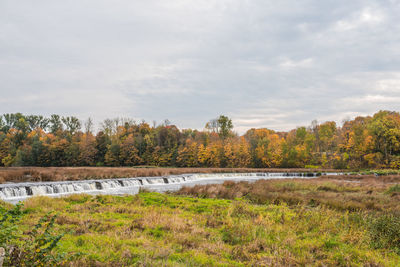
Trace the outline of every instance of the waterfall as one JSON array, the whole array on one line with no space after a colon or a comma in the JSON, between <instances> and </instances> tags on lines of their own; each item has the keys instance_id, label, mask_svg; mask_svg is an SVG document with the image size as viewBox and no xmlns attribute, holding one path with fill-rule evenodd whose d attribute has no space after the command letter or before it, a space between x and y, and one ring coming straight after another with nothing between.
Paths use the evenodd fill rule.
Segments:
<instances>
[{"instance_id":1,"label":"waterfall","mask_svg":"<svg viewBox=\"0 0 400 267\"><path fill-rule=\"evenodd\" d=\"M21 183L12 183L0 184L0 199L11 202L25 199L31 196L37 196L41 195L48 196L59 196L77 193L100 194L124 194L137 193L139 188L143 187L162 192L168 190L177 190L183 186L192 186L198 183L204 184L208 182L211 183L221 183L226 180L241 181L252 181L260 179L304 178L310 178L317 177L321 175L338 175L343 173L300 173L277 172L273 173L218 173L171 175L172 176L156 177L122 178L114 179L93 180L73 181L51 182Z\"/></svg>"}]
</instances>

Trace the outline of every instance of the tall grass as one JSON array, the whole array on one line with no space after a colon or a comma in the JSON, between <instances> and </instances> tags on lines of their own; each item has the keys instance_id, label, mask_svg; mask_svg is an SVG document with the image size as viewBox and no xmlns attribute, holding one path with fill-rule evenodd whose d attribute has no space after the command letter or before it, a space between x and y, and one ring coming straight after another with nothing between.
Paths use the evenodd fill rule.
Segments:
<instances>
[{"instance_id":1,"label":"tall grass","mask_svg":"<svg viewBox=\"0 0 400 267\"><path fill-rule=\"evenodd\" d=\"M323 206L342 211L396 211L400 212L400 194L394 193L390 194L386 193L396 191L400 186L391 186L383 182L378 184L369 182L354 183L341 180L335 180L328 178L320 178L310 180L297 179L275 180L259 180L253 183L247 182L237 182L227 181L222 184L203 185L199 185L192 187L184 187L175 194L182 195L186 195L204 198L220 198L227 199L244 198L256 204L276 204L285 203L291 205L296 205Z\"/></svg>"},{"instance_id":2,"label":"tall grass","mask_svg":"<svg viewBox=\"0 0 400 267\"><path fill-rule=\"evenodd\" d=\"M230 172L234 173L243 172L272 172L276 171L281 172L288 172L299 171L303 172L312 171L316 171L309 169L265 169L243 168L164 168L152 167L148 168L140 167L131 168L127 167L50 167L46 168L42 167L11 167L9 168L0 168L0 183L7 182L20 182L43 181L57 181L74 180L97 179L133 177L159 176L183 174L188 173L219 173Z\"/></svg>"},{"instance_id":3,"label":"tall grass","mask_svg":"<svg viewBox=\"0 0 400 267\"><path fill-rule=\"evenodd\" d=\"M394 251L400 255L400 215L387 213L380 216L371 218L368 225L370 238L371 238L371 243L374 248L383 248L390 249Z\"/></svg>"},{"instance_id":4,"label":"tall grass","mask_svg":"<svg viewBox=\"0 0 400 267\"><path fill-rule=\"evenodd\" d=\"M103 196L76 195L65 198L34 197L26 201L25 205L28 216L24 223L28 229L37 218L50 211L55 211L59 213L54 226L61 231L68 232L60 242L57 253L80 253L80 259L70 259L69 266L396 266L400 260L400 256L391 251L390 244L375 248L371 245L367 226L365 222L366 214L362 212L344 212L319 206L313 207L306 205L289 206L285 203L278 204L256 205L244 200L203 199L154 193L141 193L134 196ZM279 190L291 190L304 187L285 183Z\"/></svg>"}]
</instances>

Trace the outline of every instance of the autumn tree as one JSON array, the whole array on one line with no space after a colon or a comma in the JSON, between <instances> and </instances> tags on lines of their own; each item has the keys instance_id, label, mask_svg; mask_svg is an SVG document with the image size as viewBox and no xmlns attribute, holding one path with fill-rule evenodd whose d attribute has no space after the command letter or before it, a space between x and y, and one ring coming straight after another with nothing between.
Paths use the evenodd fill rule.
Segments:
<instances>
[{"instance_id":1,"label":"autumn tree","mask_svg":"<svg viewBox=\"0 0 400 267\"><path fill-rule=\"evenodd\" d=\"M381 111L370 117L360 117L344 122L342 126L338 126L333 121L320 123L313 121L310 127L300 127L287 132L278 132L267 129L250 129L242 137L232 133L233 126L231 119L223 115L207 123L205 131L187 129L181 130L167 120L159 125L150 125L144 121L137 123L133 119L125 118L108 119L103 122L99 132L93 134L93 123L90 119L85 122L83 132L78 117L64 117L54 114L47 118L40 115L26 115L19 113L11 113L0 116L0 166L99 166L103 165L114 166L133 166L142 164L162 166L215 167L299 167L315 166L329 168L400 168L400 113L390 111Z\"/></svg>"},{"instance_id":2,"label":"autumn tree","mask_svg":"<svg viewBox=\"0 0 400 267\"><path fill-rule=\"evenodd\" d=\"M369 126L371 133L374 137L376 148L375 146L376 151L381 152L384 156L384 160L388 161L391 155L399 154L400 150L400 114L397 112L384 111L380 111L374 115Z\"/></svg>"},{"instance_id":3,"label":"autumn tree","mask_svg":"<svg viewBox=\"0 0 400 267\"><path fill-rule=\"evenodd\" d=\"M178 166L185 167L197 167L199 166L198 157L198 146L196 142L192 141L189 139L183 147L182 145L178 151L177 162Z\"/></svg>"},{"instance_id":4,"label":"autumn tree","mask_svg":"<svg viewBox=\"0 0 400 267\"><path fill-rule=\"evenodd\" d=\"M119 159L122 165L129 166L134 166L139 165L143 162L139 155L139 152L135 145L135 139L133 135L134 134L129 134L123 141L120 148L120 154Z\"/></svg>"}]
</instances>

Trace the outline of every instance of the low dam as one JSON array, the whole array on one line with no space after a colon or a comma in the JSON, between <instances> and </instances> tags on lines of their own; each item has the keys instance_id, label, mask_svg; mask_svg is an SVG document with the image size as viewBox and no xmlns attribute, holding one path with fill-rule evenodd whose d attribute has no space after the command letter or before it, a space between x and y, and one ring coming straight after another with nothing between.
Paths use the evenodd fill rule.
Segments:
<instances>
[{"instance_id":1,"label":"low dam","mask_svg":"<svg viewBox=\"0 0 400 267\"><path fill-rule=\"evenodd\" d=\"M238 181L254 181L262 179L314 178L323 175L338 175L338 173L217 173L213 174L191 174L175 175L159 177L145 177L123 178L91 180L71 181L49 182L11 183L0 184L0 199L12 203L16 203L32 196L48 196L57 197L65 195L80 193L95 194L111 194L115 195L132 194L138 193L141 188L153 191L162 192L179 190L182 186L191 186L203 184L213 184L222 183L227 180Z\"/></svg>"}]
</instances>

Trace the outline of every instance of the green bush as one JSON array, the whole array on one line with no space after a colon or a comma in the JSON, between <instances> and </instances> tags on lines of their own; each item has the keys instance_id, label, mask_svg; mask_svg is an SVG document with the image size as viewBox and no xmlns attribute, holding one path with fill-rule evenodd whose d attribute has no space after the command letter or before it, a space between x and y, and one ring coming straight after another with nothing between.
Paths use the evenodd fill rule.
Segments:
<instances>
[{"instance_id":1,"label":"green bush","mask_svg":"<svg viewBox=\"0 0 400 267\"><path fill-rule=\"evenodd\" d=\"M162 226L158 226L153 229L149 229L148 231L150 235L154 236L156 238L162 238L164 235L164 230Z\"/></svg>"},{"instance_id":2,"label":"green bush","mask_svg":"<svg viewBox=\"0 0 400 267\"><path fill-rule=\"evenodd\" d=\"M47 214L39 220L39 222L34 226L33 230L29 232L27 237L23 238L23 242L19 246L15 247L10 256L10 261L12 265L21 266L33 266L56 265L64 259L64 254L51 253L64 234L55 235L53 231L56 215Z\"/></svg>"},{"instance_id":3,"label":"green bush","mask_svg":"<svg viewBox=\"0 0 400 267\"><path fill-rule=\"evenodd\" d=\"M390 249L399 254L400 254L400 216L392 214L387 214L371 218L368 225L371 242L371 246L374 248L383 248Z\"/></svg>"},{"instance_id":4,"label":"green bush","mask_svg":"<svg viewBox=\"0 0 400 267\"><path fill-rule=\"evenodd\" d=\"M392 186L385 191L386 194L400 193L400 186L399 184L395 184L397 185Z\"/></svg>"},{"instance_id":5,"label":"green bush","mask_svg":"<svg viewBox=\"0 0 400 267\"><path fill-rule=\"evenodd\" d=\"M5 248L4 265L7 266L47 266L60 265L64 259L65 255L63 254L54 253L53 251L64 234L54 234L54 226L56 215L47 214L41 218L31 231L24 234L20 227L19 223L25 214L22 210L22 204L18 204L9 209L0 206L0 247Z\"/></svg>"},{"instance_id":6,"label":"green bush","mask_svg":"<svg viewBox=\"0 0 400 267\"><path fill-rule=\"evenodd\" d=\"M22 205L18 204L11 209L7 209L1 206L0 207L0 247L6 248L12 241L17 239L18 234L19 230L17 226L17 224L21 219L23 215L22 209Z\"/></svg>"},{"instance_id":7,"label":"green bush","mask_svg":"<svg viewBox=\"0 0 400 267\"><path fill-rule=\"evenodd\" d=\"M304 168L309 169L320 169L321 167L322 166L314 165L305 165Z\"/></svg>"}]
</instances>

